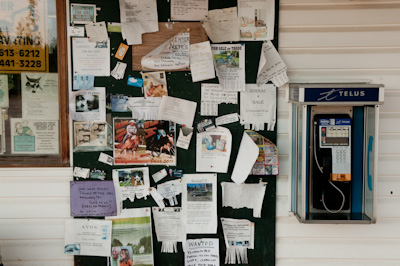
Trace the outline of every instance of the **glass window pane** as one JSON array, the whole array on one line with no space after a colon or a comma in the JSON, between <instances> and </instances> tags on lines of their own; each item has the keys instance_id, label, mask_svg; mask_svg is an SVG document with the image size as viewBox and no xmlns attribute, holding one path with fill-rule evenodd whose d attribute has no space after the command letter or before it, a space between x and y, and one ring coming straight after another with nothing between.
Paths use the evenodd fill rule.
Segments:
<instances>
[{"instance_id":1,"label":"glass window pane","mask_svg":"<svg viewBox=\"0 0 400 266\"><path fill-rule=\"evenodd\" d=\"M41 155L59 156L60 151L59 130L59 95L57 57L57 33L56 0L15 0L13 1L4 1L0 3L0 102L1 116L0 127L1 147L0 152L2 156Z\"/></svg>"}]
</instances>

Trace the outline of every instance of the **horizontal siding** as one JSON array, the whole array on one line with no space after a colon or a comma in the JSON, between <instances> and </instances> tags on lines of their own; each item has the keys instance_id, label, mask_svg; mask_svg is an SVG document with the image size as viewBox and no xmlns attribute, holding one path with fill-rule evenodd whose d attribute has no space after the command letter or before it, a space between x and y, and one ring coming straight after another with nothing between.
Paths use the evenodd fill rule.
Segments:
<instances>
[{"instance_id":1,"label":"horizontal siding","mask_svg":"<svg viewBox=\"0 0 400 266\"><path fill-rule=\"evenodd\" d=\"M52 265L69 266L74 265L73 256L68 256L63 253L64 249L64 227L65 219L71 219L70 214L70 201L69 184L72 179L72 168L50 168L10 169L0 169L0 249L4 264L8 266L48 266Z\"/></svg>"}]
</instances>

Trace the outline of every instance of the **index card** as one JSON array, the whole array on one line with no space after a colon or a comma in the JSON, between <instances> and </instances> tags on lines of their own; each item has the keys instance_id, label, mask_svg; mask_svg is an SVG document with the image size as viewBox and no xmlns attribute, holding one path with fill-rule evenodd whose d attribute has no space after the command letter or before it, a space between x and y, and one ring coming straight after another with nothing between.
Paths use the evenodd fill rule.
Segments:
<instances>
[{"instance_id":1,"label":"index card","mask_svg":"<svg viewBox=\"0 0 400 266\"><path fill-rule=\"evenodd\" d=\"M100 42L107 41L108 39L108 35L106 25L104 21L100 22L87 24L85 26L86 32L89 42Z\"/></svg>"},{"instance_id":2,"label":"index card","mask_svg":"<svg viewBox=\"0 0 400 266\"><path fill-rule=\"evenodd\" d=\"M208 41L204 42L190 45L190 66L192 77L193 82L196 82L215 78L215 73L213 65L213 57L211 49L210 43L211 42Z\"/></svg>"},{"instance_id":3,"label":"index card","mask_svg":"<svg viewBox=\"0 0 400 266\"><path fill-rule=\"evenodd\" d=\"M176 21L200 21L204 20L207 16L208 12L208 0L171 0L171 20Z\"/></svg>"}]
</instances>

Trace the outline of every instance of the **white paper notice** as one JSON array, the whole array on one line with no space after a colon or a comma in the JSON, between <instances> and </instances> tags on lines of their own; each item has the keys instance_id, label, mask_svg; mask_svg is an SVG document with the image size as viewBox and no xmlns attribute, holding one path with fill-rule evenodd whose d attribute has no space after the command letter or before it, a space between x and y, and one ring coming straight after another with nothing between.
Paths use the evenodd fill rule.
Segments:
<instances>
[{"instance_id":1,"label":"white paper notice","mask_svg":"<svg viewBox=\"0 0 400 266\"><path fill-rule=\"evenodd\" d=\"M237 122L239 121L239 117L237 113L233 113L231 114L230 114L219 117L216 118L215 121L216 126L232 123Z\"/></svg>"},{"instance_id":2,"label":"white paper notice","mask_svg":"<svg viewBox=\"0 0 400 266\"><path fill-rule=\"evenodd\" d=\"M153 174L152 177L154 181L155 182L157 183L158 182L168 175L166 170L165 168Z\"/></svg>"},{"instance_id":3,"label":"white paper notice","mask_svg":"<svg viewBox=\"0 0 400 266\"><path fill-rule=\"evenodd\" d=\"M163 120L170 121L187 126L192 127L197 105L198 103L182 99L169 96L163 96L159 108L158 113L157 120Z\"/></svg>"},{"instance_id":4,"label":"white paper notice","mask_svg":"<svg viewBox=\"0 0 400 266\"><path fill-rule=\"evenodd\" d=\"M219 239L203 238L205 239L192 239L186 241L185 250L185 266L220 266L219 259Z\"/></svg>"},{"instance_id":5,"label":"white paper notice","mask_svg":"<svg viewBox=\"0 0 400 266\"><path fill-rule=\"evenodd\" d=\"M92 90L86 90L74 91L70 92L70 99L69 104L70 114L73 120L77 121L106 122L106 109L105 88L95 88Z\"/></svg>"},{"instance_id":6,"label":"white paper notice","mask_svg":"<svg viewBox=\"0 0 400 266\"><path fill-rule=\"evenodd\" d=\"M114 68L111 73L111 76L115 78L116 80L120 80L124 78L125 73L127 66L127 64L122 62L117 62L116 66Z\"/></svg>"},{"instance_id":7,"label":"white paper notice","mask_svg":"<svg viewBox=\"0 0 400 266\"><path fill-rule=\"evenodd\" d=\"M171 20L176 21L201 21L205 19L208 13L208 0L171 0Z\"/></svg>"},{"instance_id":8,"label":"white paper notice","mask_svg":"<svg viewBox=\"0 0 400 266\"><path fill-rule=\"evenodd\" d=\"M176 146L180 148L185 149L187 150L189 147L191 139L193 135L193 128L191 127L184 127L180 128L179 134Z\"/></svg>"},{"instance_id":9,"label":"white paper notice","mask_svg":"<svg viewBox=\"0 0 400 266\"><path fill-rule=\"evenodd\" d=\"M70 255L75 255L98 256L107 257L111 256L111 233L112 221L92 219L70 219L65 221L65 240L64 253Z\"/></svg>"},{"instance_id":10,"label":"white paper notice","mask_svg":"<svg viewBox=\"0 0 400 266\"><path fill-rule=\"evenodd\" d=\"M104 22L99 22L85 25L86 32L89 42L101 42L106 41L108 40L108 36L107 29L105 22L103 21Z\"/></svg>"},{"instance_id":11,"label":"white paper notice","mask_svg":"<svg viewBox=\"0 0 400 266\"><path fill-rule=\"evenodd\" d=\"M71 37L84 37L85 35L85 28L82 26L69 26L68 29L68 35Z\"/></svg>"},{"instance_id":12,"label":"white paper notice","mask_svg":"<svg viewBox=\"0 0 400 266\"><path fill-rule=\"evenodd\" d=\"M275 85L269 84L262 84L260 87L255 84L246 84L246 91L240 93L240 123L247 129L256 130L254 131L264 130L264 124L267 123L268 124L267 131L273 131L275 126L276 120L276 89Z\"/></svg>"},{"instance_id":13,"label":"white paper notice","mask_svg":"<svg viewBox=\"0 0 400 266\"><path fill-rule=\"evenodd\" d=\"M190 32L184 32L177 34L161 45L143 57L142 56L141 63L143 70L170 70L189 69L190 62L189 58L190 36Z\"/></svg>"},{"instance_id":14,"label":"white paper notice","mask_svg":"<svg viewBox=\"0 0 400 266\"><path fill-rule=\"evenodd\" d=\"M113 161L114 161L113 157L105 153L101 152L98 159L99 162L102 162L111 166L113 165Z\"/></svg>"},{"instance_id":15,"label":"white paper notice","mask_svg":"<svg viewBox=\"0 0 400 266\"><path fill-rule=\"evenodd\" d=\"M14 154L59 154L59 126L58 121L52 120L49 121L45 120L28 120L17 118L10 118L11 136L11 153Z\"/></svg>"},{"instance_id":16,"label":"white paper notice","mask_svg":"<svg viewBox=\"0 0 400 266\"><path fill-rule=\"evenodd\" d=\"M182 180L182 185L183 189L182 194L182 201L183 219L186 226L186 234L216 234L218 222L217 221L217 174L184 174Z\"/></svg>"},{"instance_id":17,"label":"white paper notice","mask_svg":"<svg viewBox=\"0 0 400 266\"><path fill-rule=\"evenodd\" d=\"M222 89L221 85L217 84L201 84L201 116L218 116L218 104L222 103L226 103L237 104L237 92L232 92L226 91Z\"/></svg>"},{"instance_id":18,"label":"white paper notice","mask_svg":"<svg viewBox=\"0 0 400 266\"><path fill-rule=\"evenodd\" d=\"M239 41L240 38L237 11L237 7L232 7L230 8L211 10L208 13L207 20L203 21L203 26L207 34L213 43L215 43Z\"/></svg>"},{"instance_id":19,"label":"white paper notice","mask_svg":"<svg viewBox=\"0 0 400 266\"><path fill-rule=\"evenodd\" d=\"M110 76L110 40L103 42L89 42L88 38L72 38L73 58L73 68L74 74L88 75L99 76Z\"/></svg>"},{"instance_id":20,"label":"white paper notice","mask_svg":"<svg viewBox=\"0 0 400 266\"><path fill-rule=\"evenodd\" d=\"M193 82L196 82L215 78L215 71L213 65L213 57L211 49L210 43L211 42L208 41L204 42L190 45L190 66L192 78Z\"/></svg>"},{"instance_id":21,"label":"white paper notice","mask_svg":"<svg viewBox=\"0 0 400 266\"><path fill-rule=\"evenodd\" d=\"M128 199L132 202L134 201L135 197L139 199L143 198L149 195L150 182L149 177L149 167L143 167L141 168L129 168L113 170L112 174L113 176L114 186L116 190L116 194L120 197L120 207L123 200Z\"/></svg>"},{"instance_id":22,"label":"white paper notice","mask_svg":"<svg viewBox=\"0 0 400 266\"><path fill-rule=\"evenodd\" d=\"M225 242L226 247L227 249L226 253L225 264L248 264L247 249L254 249L254 239L255 225L254 223L244 219L237 219L221 218L221 220Z\"/></svg>"},{"instance_id":23,"label":"white paper notice","mask_svg":"<svg viewBox=\"0 0 400 266\"><path fill-rule=\"evenodd\" d=\"M159 207L159 208L163 209L165 208L165 204L163 200L163 198L159 193L156 188L150 187L149 189L150 195L151 195L153 199Z\"/></svg>"},{"instance_id":24,"label":"white paper notice","mask_svg":"<svg viewBox=\"0 0 400 266\"><path fill-rule=\"evenodd\" d=\"M121 23L122 24L126 22L135 22L140 23L146 33L155 32L159 31L158 27L157 0L149 0L145 1L137 0L119 0L120 7L120 11ZM133 31L138 30L135 28L130 29Z\"/></svg>"},{"instance_id":25,"label":"white paper notice","mask_svg":"<svg viewBox=\"0 0 400 266\"><path fill-rule=\"evenodd\" d=\"M228 168L230 159L232 141L232 137L231 133L228 128L220 127L213 128L214 129L197 134L196 155L196 172L206 172L227 173Z\"/></svg>"},{"instance_id":26,"label":"white paper notice","mask_svg":"<svg viewBox=\"0 0 400 266\"><path fill-rule=\"evenodd\" d=\"M178 205L178 202L176 196L182 193L182 188L181 179L178 179L170 181L157 185L157 190L163 198L169 200L169 205L172 206Z\"/></svg>"},{"instance_id":27,"label":"white paper notice","mask_svg":"<svg viewBox=\"0 0 400 266\"><path fill-rule=\"evenodd\" d=\"M286 64L283 61L281 57L272 43L272 42L268 41L263 43L260 58L257 79L257 85L259 86L264 83L266 83L271 80L275 86L280 87L289 82L289 80L286 72L287 68Z\"/></svg>"},{"instance_id":28,"label":"white paper notice","mask_svg":"<svg viewBox=\"0 0 400 266\"><path fill-rule=\"evenodd\" d=\"M125 39L128 45L133 45L142 44L142 34L146 33L146 31L142 23L138 22L122 22L121 25L121 30L122 38Z\"/></svg>"},{"instance_id":29,"label":"white paper notice","mask_svg":"<svg viewBox=\"0 0 400 266\"><path fill-rule=\"evenodd\" d=\"M156 120L157 118L158 110L161 102L161 98L159 97L130 97L127 104L128 108L132 111L132 117L133 119L144 120Z\"/></svg>"},{"instance_id":30,"label":"white paper notice","mask_svg":"<svg viewBox=\"0 0 400 266\"><path fill-rule=\"evenodd\" d=\"M232 174L231 178L236 184L240 184L244 182L247 178L251 171L254 164L258 157L259 153L259 149L258 147L249 136L244 131L241 143L239 149L238 154Z\"/></svg>"},{"instance_id":31,"label":"white paper notice","mask_svg":"<svg viewBox=\"0 0 400 266\"><path fill-rule=\"evenodd\" d=\"M58 73L21 73L21 86L22 108L22 118L27 119L54 120L59 120L58 81Z\"/></svg>"},{"instance_id":32,"label":"white paper notice","mask_svg":"<svg viewBox=\"0 0 400 266\"><path fill-rule=\"evenodd\" d=\"M262 206L266 189L266 183L244 184L239 185L235 183L221 182L222 190L222 207L231 207L235 209L242 208L248 208L253 209L253 216L257 218L261 217Z\"/></svg>"},{"instance_id":33,"label":"white paper notice","mask_svg":"<svg viewBox=\"0 0 400 266\"><path fill-rule=\"evenodd\" d=\"M211 47L213 54L214 64L219 81L223 89L229 91L243 91L246 89L245 82L245 44L226 44L220 45L212 44Z\"/></svg>"},{"instance_id":34,"label":"white paper notice","mask_svg":"<svg viewBox=\"0 0 400 266\"><path fill-rule=\"evenodd\" d=\"M85 179L89 177L90 169L88 168L74 167L73 175L74 177L83 178Z\"/></svg>"},{"instance_id":35,"label":"white paper notice","mask_svg":"<svg viewBox=\"0 0 400 266\"><path fill-rule=\"evenodd\" d=\"M163 209L152 207L155 226L155 229L158 241L162 242L161 251L163 253L177 253L177 242L184 242L186 239L186 235L182 223L182 207L168 207Z\"/></svg>"},{"instance_id":36,"label":"white paper notice","mask_svg":"<svg viewBox=\"0 0 400 266\"><path fill-rule=\"evenodd\" d=\"M251 41L270 40L274 39L275 7L275 0L238 0L238 14L240 22L240 40L247 41Z\"/></svg>"}]
</instances>

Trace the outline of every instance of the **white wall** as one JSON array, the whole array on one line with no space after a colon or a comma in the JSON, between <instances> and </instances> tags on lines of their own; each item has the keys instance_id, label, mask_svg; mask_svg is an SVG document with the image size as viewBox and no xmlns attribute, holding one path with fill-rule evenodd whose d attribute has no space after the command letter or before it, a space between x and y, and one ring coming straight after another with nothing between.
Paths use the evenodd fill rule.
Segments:
<instances>
[{"instance_id":1,"label":"white wall","mask_svg":"<svg viewBox=\"0 0 400 266\"><path fill-rule=\"evenodd\" d=\"M0 169L0 256L2 254L3 264L7 266L55 266L70 266L74 265L73 256L68 256L64 254L64 223L65 219L71 219L70 214L70 198L69 183L72 179L72 168L31 168L29 169Z\"/></svg>"},{"instance_id":2,"label":"white wall","mask_svg":"<svg viewBox=\"0 0 400 266\"><path fill-rule=\"evenodd\" d=\"M284 102L285 89L279 89L278 122L278 146L280 154L281 174L277 180L276 261L278 266L295 265L385 265L400 265L400 169L399 165L400 161L400 0L309 0L305 1L293 0L280 0L279 52L288 66L288 74L291 82L349 80L369 81L373 83L381 83L385 85L385 103L380 109L379 168L378 182L377 223L372 225L320 225L300 224L296 218L288 215L289 210L288 195L290 189L288 185L289 121L289 105Z\"/></svg>"}]
</instances>

